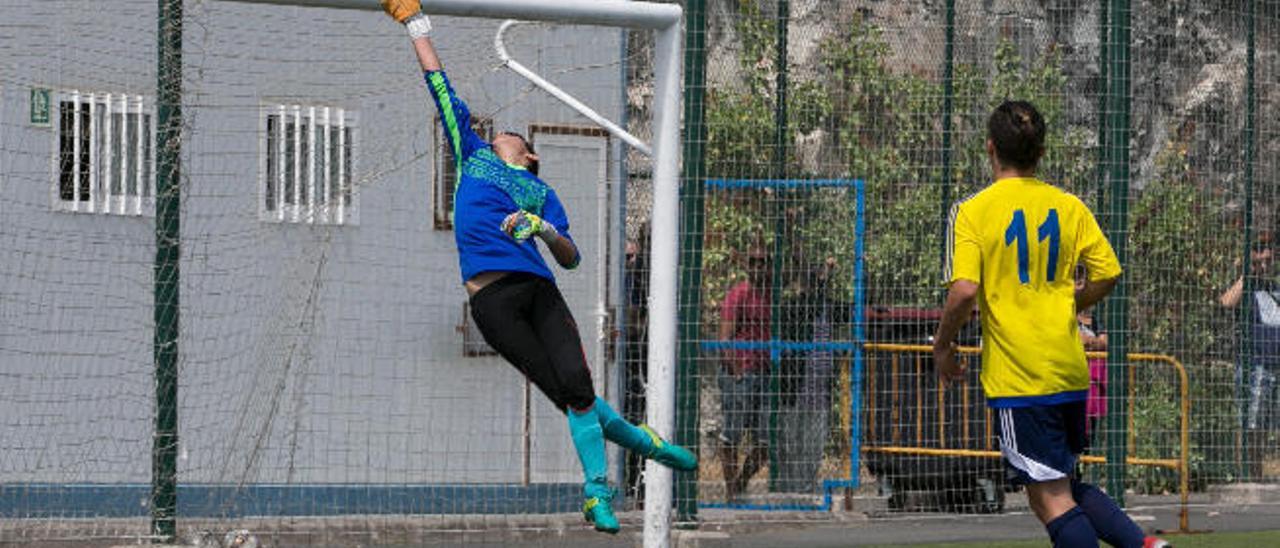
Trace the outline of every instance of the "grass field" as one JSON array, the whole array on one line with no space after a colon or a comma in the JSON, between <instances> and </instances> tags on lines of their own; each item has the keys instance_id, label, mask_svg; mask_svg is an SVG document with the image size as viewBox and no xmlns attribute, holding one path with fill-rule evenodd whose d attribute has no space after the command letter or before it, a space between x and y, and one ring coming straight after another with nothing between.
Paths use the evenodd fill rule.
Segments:
<instances>
[{"instance_id":1,"label":"grass field","mask_svg":"<svg viewBox=\"0 0 1280 548\"><path fill-rule=\"evenodd\" d=\"M1174 544L1175 548L1227 548L1236 547L1259 548L1280 548L1280 530L1272 531L1215 533L1184 535L1171 535L1163 538ZM1048 545L1047 539L1032 541L995 541L933 544L914 544L909 546L919 546L931 548L1043 548ZM901 544L893 545L875 545L880 548L897 547L906 546Z\"/></svg>"}]
</instances>

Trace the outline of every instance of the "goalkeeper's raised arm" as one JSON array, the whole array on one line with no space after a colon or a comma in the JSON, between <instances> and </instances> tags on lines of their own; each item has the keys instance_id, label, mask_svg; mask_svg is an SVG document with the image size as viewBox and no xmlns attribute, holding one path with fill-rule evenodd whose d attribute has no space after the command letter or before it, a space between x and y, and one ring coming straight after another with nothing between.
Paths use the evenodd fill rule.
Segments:
<instances>
[{"instance_id":1,"label":"goalkeeper's raised arm","mask_svg":"<svg viewBox=\"0 0 1280 548\"><path fill-rule=\"evenodd\" d=\"M431 29L431 25L427 16L421 12L421 6L419 0L381 0L381 4L385 12L399 23L405 25L413 42L422 69L426 72L439 71L443 68L432 43L428 35Z\"/></svg>"},{"instance_id":2,"label":"goalkeeper's raised arm","mask_svg":"<svg viewBox=\"0 0 1280 548\"><path fill-rule=\"evenodd\" d=\"M387 14L406 27L433 100L439 112L444 135L452 151L457 173L461 173L461 166L471 154L487 144L472 129L469 110L464 102L458 98L449 81L429 34L432 28L429 18L422 12L418 0L381 0L381 4Z\"/></svg>"}]
</instances>

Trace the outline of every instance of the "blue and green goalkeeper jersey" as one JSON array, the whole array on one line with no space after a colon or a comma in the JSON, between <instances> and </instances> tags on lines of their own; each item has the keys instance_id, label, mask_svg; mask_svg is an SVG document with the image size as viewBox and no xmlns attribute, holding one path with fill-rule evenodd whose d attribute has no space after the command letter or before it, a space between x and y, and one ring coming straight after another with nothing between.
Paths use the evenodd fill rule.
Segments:
<instances>
[{"instance_id":1,"label":"blue and green goalkeeper jersey","mask_svg":"<svg viewBox=\"0 0 1280 548\"><path fill-rule=\"evenodd\" d=\"M471 127L470 114L464 102L458 98L443 71L427 71L425 78L440 114L446 140L453 153L458 179L455 183L453 221L463 282L481 273L492 271L528 272L554 281L554 277L541 255L533 237L519 243L501 230L501 224L508 215L518 210L530 212L553 224L561 235L571 240L567 215L554 190L522 166L506 164Z\"/></svg>"}]
</instances>

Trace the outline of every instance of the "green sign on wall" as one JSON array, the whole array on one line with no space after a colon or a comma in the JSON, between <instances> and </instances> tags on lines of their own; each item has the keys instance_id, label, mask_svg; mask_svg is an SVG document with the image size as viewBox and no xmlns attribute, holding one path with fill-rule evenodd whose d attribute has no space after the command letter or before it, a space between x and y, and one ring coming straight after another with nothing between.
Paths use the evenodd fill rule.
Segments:
<instances>
[{"instance_id":1,"label":"green sign on wall","mask_svg":"<svg viewBox=\"0 0 1280 548\"><path fill-rule=\"evenodd\" d=\"M51 94L49 89L39 88L34 88L31 90L30 103L30 123L34 125L46 126L50 126Z\"/></svg>"}]
</instances>

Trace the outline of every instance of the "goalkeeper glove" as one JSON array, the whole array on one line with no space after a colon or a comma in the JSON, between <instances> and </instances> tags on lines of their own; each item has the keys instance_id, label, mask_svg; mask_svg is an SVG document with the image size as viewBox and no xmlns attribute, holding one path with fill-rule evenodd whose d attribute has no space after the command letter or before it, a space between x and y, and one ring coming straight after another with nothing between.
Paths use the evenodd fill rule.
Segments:
<instances>
[{"instance_id":1,"label":"goalkeeper glove","mask_svg":"<svg viewBox=\"0 0 1280 548\"><path fill-rule=\"evenodd\" d=\"M509 235L518 242L522 242L532 236L539 236L548 244L559 237L558 231L554 225L534 214L521 210L508 215L504 220L501 227L502 231Z\"/></svg>"},{"instance_id":2,"label":"goalkeeper glove","mask_svg":"<svg viewBox=\"0 0 1280 548\"><path fill-rule=\"evenodd\" d=\"M427 36L432 27L426 15L421 12L420 0L379 0L386 13L398 22L405 25L410 35L414 39Z\"/></svg>"}]
</instances>

